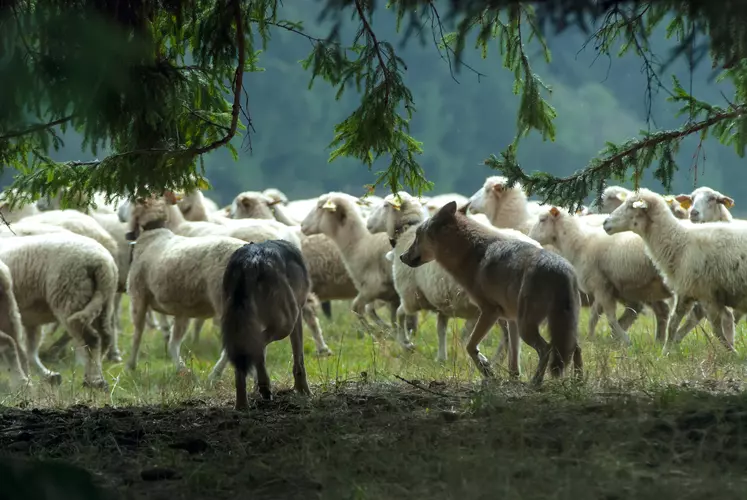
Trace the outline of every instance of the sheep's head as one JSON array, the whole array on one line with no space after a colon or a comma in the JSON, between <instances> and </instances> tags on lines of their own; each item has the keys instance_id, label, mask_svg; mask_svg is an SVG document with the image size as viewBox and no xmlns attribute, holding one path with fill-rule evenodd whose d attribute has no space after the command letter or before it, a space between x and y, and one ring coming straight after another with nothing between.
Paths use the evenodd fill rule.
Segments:
<instances>
[{"instance_id":1,"label":"sheep's head","mask_svg":"<svg viewBox=\"0 0 747 500\"><path fill-rule=\"evenodd\" d=\"M268 188L261 193L266 196L272 200L283 205L288 205L289 200L285 194L281 191L275 188Z\"/></svg>"},{"instance_id":2,"label":"sheep's head","mask_svg":"<svg viewBox=\"0 0 747 500\"><path fill-rule=\"evenodd\" d=\"M535 240L542 245L553 244L557 243L558 234L561 230L558 223L565 217L569 216L568 212L554 206L547 211L540 214L537 221L532 228L528 235L531 238Z\"/></svg>"},{"instance_id":3,"label":"sheep's head","mask_svg":"<svg viewBox=\"0 0 747 500\"><path fill-rule=\"evenodd\" d=\"M319 197L316 207L308 214L301 224L301 230L304 235L324 234L328 236L334 236L340 228L344 226L349 218L354 212L359 216L358 205L354 202L355 198L346 194L333 192Z\"/></svg>"},{"instance_id":4,"label":"sheep's head","mask_svg":"<svg viewBox=\"0 0 747 500\"><path fill-rule=\"evenodd\" d=\"M488 212L495 213L499 211L502 203L509 199L518 195L526 198L521 184L517 182L510 188L507 187L507 178L500 176L492 176L487 178L482 188L473 194L469 200L469 211L472 213L481 213L489 216Z\"/></svg>"},{"instance_id":5,"label":"sheep's head","mask_svg":"<svg viewBox=\"0 0 747 500\"><path fill-rule=\"evenodd\" d=\"M663 198L670 210L678 219L685 220L689 218L689 206L686 202L685 207L680 200L680 195L676 196L670 195L664 195Z\"/></svg>"},{"instance_id":6,"label":"sheep's head","mask_svg":"<svg viewBox=\"0 0 747 500\"><path fill-rule=\"evenodd\" d=\"M457 215L457 205L455 201L451 201L445 205L429 219L418 226L415 238L413 242L407 250L400 256L400 260L406 265L414 268L435 260L440 245L448 245L448 238L455 230L458 222Z\"/></svg>"},{"instance_id":7,"label":"sheep's head","mask_svg":"<svg viewBox=\"0 0 747 500\"><path fill-rule=\"evenodd\" d=\"M648 231L653 217L674 217L663 198L657 194L647 189L641 189L637 192L631 192L620 206L613 211L603 224L604 230L610 235L626 231L631 231L642 236Z\"/></svg>"},{"instance_id":8,"label":"sheep's head","mask_svg":"<svg viewBox=\"0 0 747 500\"><path fill-rule=\"evenodd\" d=\"M274 215L271 207L282 202L259 192L247 191L238 195L234 200L231 206L230 213L232 218L239 219L247 218L264 219L274 219Z\"/></svg>"},{"instance_id":9,"label":"sheep's head","mask_svg":"<svg viewBox=\"0 0 747 500\"><path fill-rule=\"evenodd\" d=\"M197 221L203 221L207 220L207 214L205 208L204 196L200 190L196 189L191 191L183 193L175 194L176 198L176 204L186 220Z\"/></svg>"},{"instance_id":10,"label":"sheep's head","mask_svg":"<svg viewBox=\"0 0 747 500\"><path fill-rule=\"evenodd\" d=\"M622 204L631 192L627 189L621 186L609 186L603 191L599 205L599 213L611 213Z\"/></svg>"},{"instance_id":11,"label":"sheep's head","mask_svg":"<svg viewBox=\"0 0 747 500\"><path fill-rule=\"evenodd\" d=\"M690 220L694 223L712 222L721 221L731 221L732 217L729 211L734 205L734 200L727 196L708 187L700 187L695 190L689 195L680 194L676 198L684 209L690 209L689 214Z\"/></svg>"},{"instance_id":12,"label":"sheep's head","mask_svg":"<svg viewBox=\"0 0 747 500\"><path fill-rule=\"evenodd\" d=\"M131 202L129 229L126 235L126 239L130 241L134 241L139 237L141 230L159 227L163 227L168 219L168 206L176 204L176 195L171 191L165 191L162 197L154 196L146 198L138 198Z\"/></svg>"}]
</instances>

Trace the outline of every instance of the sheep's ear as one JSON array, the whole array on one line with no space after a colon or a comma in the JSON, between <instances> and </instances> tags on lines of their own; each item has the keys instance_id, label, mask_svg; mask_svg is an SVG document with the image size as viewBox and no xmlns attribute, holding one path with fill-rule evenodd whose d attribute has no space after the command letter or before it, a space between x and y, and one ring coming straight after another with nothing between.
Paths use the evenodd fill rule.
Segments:
<instances>
[{"instance_id":1,"label":"sheep's ear","mask_svg":"<svg viewBox=\"0 0 747 500\"><path fill-rule=\"evenodd\" d=\"M675 200L685 209L689 209L692 205L692 198L690 195L680 194L675 197Z\"/></svg>"},{"instance_id":2,"label":"sheep's ear","mask_svg":"<svg viewBox=\"0 0 747 500\"><path fill-rule=\"evenodd\" d=\"M386 198L385 202L390 205L396 210L400 210L401 208L401 199L395 198L397 197L394 197L390 198Z\"/></svg>"},{"instance_id":3,"label":"sheep's ear","mask_svg":"<svg viewBox=\"0 0 747 500\"><path fill-rule=\"evenodd\" d=\"M640 199L632 203L632 207L638 209L646 209L648 205L646 201Z\"/></svg>"},{"instance_id":4,"label":"sheep's ear","mask_svg":"<svg viewBox=\"0 0 747 500\"><path fill-rule=\"evenodd\" d=\"M176 195L173 191L169 190L165 190L163 194L164 199L169 203L169 204L174 205L178 203L178 199Z\"/></svg>"},{"instance_id":5,"label":"sheep's ear","mask_svg":"<svg viewBox=\"0 0 747 500\"><path fill-rule=\"evenodd\" d=\"M329 200L323 204L321 208L324 210L331 212L335 212L337 208L336 204L331 200Z\"/></svg>"},{"instance_id":6,"label":"sheep's ear","mask_svg":"<svg viewBox=\"0 0 747 500\"><path fill-rule=\"evenodd\" d=\"M623 202L625 201L627 197L627 193L625 192L620 192L618 193L617 193L616 197L619 201Z\"/></svg>"},{"instance_id":7,"label":"sheep's ear","mask_svg":"<svg viewBox=\"0 0 747 500\"><path fill-rule=\"evenodd\" d=\"M725 196L720 196L717 201L728 209L732 208L735 204L733 199L729 197Z\"/></svg>"},{"instance_id":8,"label":"sheep's ear","mask_svg":"<svg viewBox=\"0 0 747 500\"><path fill-rule=\"evenodd\" d=\"M246 208L247 208L251 207L252 203L252 199L251 198L246 196L243 196L238 199L239 204L240 204Z\"/></svg>"},{"instance_id":9,"label":"sheep's ear","mask_svg":"<svg viewBox=\"0 0 747 500\"><path fill-rule=\"evenodd\" d=\"M549 212L553 217L557 217L560 213L560 210L555 206L553 206L549 211Z\"/></svg>"},{"instance_id":10,"label":"sheep's ear","mask_svg":"<svg viewBox=\"0 0 747 500\"><path fill-rule=\"evenodd\" d=\"M471 204L471 201L468 201L467 203L460 207L459 207L457 211L465 215L466 215Z\"/></svg>"}]
</instances>

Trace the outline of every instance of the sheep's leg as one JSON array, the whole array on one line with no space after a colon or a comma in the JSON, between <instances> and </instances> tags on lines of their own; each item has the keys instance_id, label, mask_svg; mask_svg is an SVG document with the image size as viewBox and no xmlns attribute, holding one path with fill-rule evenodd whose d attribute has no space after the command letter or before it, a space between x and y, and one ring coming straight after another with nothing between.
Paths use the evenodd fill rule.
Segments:
<instances>
[{"instance_id":1,"label":"sheep's leg","mask_svg":"<svg viewBox=\"0 0 747 500\"><path fill-rule=\"evenodd\" d=\"M228 358L225 349L222 349L219 359L216 363L214 367L211 371L208 377L208 380L211 384L220 378L228 363Z\"/></svg>"},{"instance_id":2,"label":"sheep's leg","mask_svg":"<svg viewBox=\"0 0 747 500\"><path fill-rule=\"evenodd\" d=\"M378 314L375 307L375 303L371 302L365 305L365 310L368 314L380 328L385 328L388 326L381 318Z\"/></svg>"},{"instance_id":3,"label":"sheep's leg","mask_svg":"<svg viewBox=\"0 0 747 500\"><path fill-rule=\"evenodd\" d=\"M670 313L670 309L669 304L665 301L656 301L651 304L656 320L656 330L655 337L657 342L664 344L666 340L667 332L667 323Z\"/></svg>"},{"instance_id":4,"label":"sheep's leg","mask_svg":"<svg viewBox=\"0 0 747 500\"><path fill-rule=\"evenodd\" d=\"M727 307L710 304L704 306L708 318L717 337L729 351L735 351L734 344L734 319L733 312Z\"/></svg>"},{"instance_id":5,"label":"sheep's leg","mask_svg":"<svg viewBox=\"0 0 747 500\"><path fill-rule=\"evenodd\" d=\"M407 320L408 316L402 304L400 304L397 309L397 316L395 322L397 335L397 339L404 349L409 350L415 349L411 341L407 329Z\"/></svg>"},{"instance_id":6,"label":"sheep's leg","mask_svg":"<svg viewBox=\"0 0 747 500\"><path fill-rule=\"evenodd\" d=\"M120 306L123 293L116 293L114 297L113 308L110 318L110 323L109 330L111 333L111 343L108 350L106 353L107 360L117 363L122 362L122 357L118 345L118 339L121 329Z\"/></svg>"},{"instance_id":7,"label":"sheep's leg","mask_svg":"<svg viewBox=\"0 0 747 500\"><path fill-rule=\"evenodd\" d=\"M19 346L15 340L9 335L1 331L0 332L0 349L10 370L10 374L13 384L16 385L28 384L29 380L27 374L22 365Z\"/></svg>"},{"instance_id":8,"label":"sheep's leg","mask_svg":"<svg viewBox=\"0 0 747 500\"><path fill-rule=\"evenodd\" d=\"M397 311L400 304L396 303L389 302L387 304L390 314L390 325L394 328L397 324Z\"/></svg>"},{"instance_id":9,"label":"sheep's leg","mask_svg":"<svg viewBox=\"0 0 747 500\"><path fill-rule=\"evenodd\" d=\"M631 343L630 339L625 331L618 322L616 316L616 301L610 297L599 297L595 295L601 304L613 334L615 338L622 341L625 345L630 345Z\"/></svg>"},{"instance_id":10,"label":"sheep's leg","mask_svg":"<svg viewBox=\"0 0 747 500\"><path fill-rule=\"evenodd\" d=\"M312 395L308 384L304 361L303 344L303 329L300 316L296 322L290 336L293 358L293 366L294 388L299 394Z\"/></svg>"},{"instance_id":11,"label":"sheep's leg","mask_svg":"<svg viewBox=\"0 0 747 500\"><path fill-rule=\"evenodd\" d=\"M416 314L408 315L405 318L405 323L404 325L408 334L411 339L418 330L419 324L419 316L416 312Z\"/></svg>"},{"instance_id":12,"label":"sheep's leg","mask_svg":"<svg viewBox=\"0 0 747 500\"><path fill-rule=\"evenodd\" d=\"M683 317L692 307L695 301L691 298L679 296L675 296L674 306L674 310L670 315L667 327L667 340L663 348L665 353L669 349L669 345L672 343L678 344L682 339L677 336L678 327Z\"/></svg>"},{"instance_id":13,"label":"sheep's leg","mask_svg":"<svg viewBox=\"0 0 747 500\"><path fill-rule=\"evenodd\" d=\"M632 326L637 319L640 313L643 309L643 304L636 302L628 302L624 304L624 310L622 315L618 318L618 322L623 329L627 332Z\"/></svg>"},{"instance_id":14,"label":"sheep's leg","mask_svg":"<svg viewBox=\"0 0 747 500\"><path fill-rule=\"evenodd\" d=\"M494 323L498 320L500 314L500 310L481 310L480 315L470 336L466 349L468 353L484 377L488 378L494 376L488 360L479 350L479 344L489 332Z\"/></svg>"},{"instance_id":15,"label":"sheep's leg","mask_svg":"<svg viewBox=\"0 0 747 500\"><path fill-rule=\"evenodd\" d=\"M590 309L587 334L587 338L591 339L595 337L596 329L599 320L602 313L602 307L600 302L596 298L590 307Z\"/></svg>"},{"instance_id":16,"label":"sheep's leg","mask_svg":"<svg viewBox=\"0 0 747 500\"><path fill-rule=\"evenodd\" d=\"M44 378L48 379L49 382L54 385L60 385L62 378L60 374L50 370L43 365L39 357L39 348L42 339L41 330L38 325L32 326L24 324L25 334L26 332L27 353L36 368Z\"/></svg>"},{"instance_id":17,"label":"sheep's leg","mask_svg":"<svg viewBox=\"0 0 747 500\"><path fill-rule=\"evenodd\" d=\"M176 316L174 320L173 328L169 340L168 347L168 351L177 368L177 371L182 371L186 370L186 366L183 361L180 355L180 347L183 341L189 325L190 318L186 317Z\"/></svg>"},{"instance_id":18,"label":"sheep's leg","mask_svg":"<svg viewBox=\"0 0 747 500\"><path fill-rule=\"evenodd\" d=\"M63 323L66 328L78 343L82 346L85 357L85 365L83 386L104 389L108 388L108 384L103 377L102 358L102 346L108 347L110 340L104 341L103 336L96 332L92 326L85 324L76 324L72 322Z\"/></svg>"},{"instance_id":19,"label":"sheep's leg","mask_svg":"<svg viewBox=\"0 0 747 500\"><path fill-rule=\"evenodd\" d=\"M383 325L383 323L376 313L373 306L371 299L360 294L353 300L351 307L352 311L356 314L363 329L368 330L371 326L365 318L365 313L367 313L376 321L381 325ZM360 329L358 336L361 339L364 335L364 331Z\"/></svg>"},{"instance_id":20,"label":"sheep's leg","mask_svg":"<svg viewBox=\"0 0 747 500\"><path fill-rule=\"evenodd\" d=\"M304 321L307 325L312 334L313 339L316 346L317 354L323 356L327 356L332 354L332 352L327 345L323 337L321 325L314 309L308 302L302 308L301 313Z\"/></svg>"},{"instance_id":21,"label":"sheep's leg","mask_svg":"<svg viewBox=\"0 0 747 500\"><path fill-rule=\"evenodd\" d=\"M131 300L131 315L133 326L133 330L132 347L129 359L127 363L127 368L130 370L135 370L137 363L137 359L142 338L143 331L145 327L146 315L148 312L148 308L146 304L136 300Z\"/></svg>"},{"instance_id":22,"label":"sheep's leg","mask_svg":"<svg viewBox=\"0 0 747 500\"><path fill-rule=\"evenodd\" d=\"M438 347L437 356L436 361L443 362L447 360L447 347L446 340L449 317L444 314L439 312L437 315L437 325Z\"/></svg>"},{"instance_id":23,"label":"sheep's leg","mask_svg":"<svg viewBox=\"0 0 747 500\"><path fill-rule=\"evenodd\" d=\"M50 358L55 359L60 357L64 348L68 345L71 338L68 332L64 331L60 337L45 351L45 355ZM59 322L54 322L51 326L43 335L43 337L47 337L50 334L56 331L59 325Z\"/></svg>"},{"instance_id":24,"label":"sheep's leg","mask_svg":"<svg viewBox=\"0 0 747 500\"><path fill-rule=\"evenodd\" d=\"M321 308L324 315L327 319L331 320L332 316L331 301L325 301L321 302Z\"/></svg>"},{"instance_id":25,"label":"sheep's leg","mask_svg":"<svg viewBox=\"0 0 747 500\"><path fill-rule=\"evenodd\" d=\"M678 328L673 341L677 343L681 342L684 337L697 327L697 326L706 316L704 309L698 302L695 302L691 310L687 314L684 325Z\"/></svg>"}]
</instances>

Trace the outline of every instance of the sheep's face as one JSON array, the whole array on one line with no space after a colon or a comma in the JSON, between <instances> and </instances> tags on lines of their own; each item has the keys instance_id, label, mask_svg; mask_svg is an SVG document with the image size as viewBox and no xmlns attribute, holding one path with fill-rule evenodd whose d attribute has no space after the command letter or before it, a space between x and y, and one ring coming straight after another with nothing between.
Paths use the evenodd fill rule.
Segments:
<instances>
[{"instance_id":1,"label":"sheep's face","mask_svg":"<svg viewBox=\"0 0 747 500\"><path fill-rule=\"evenodd\" d=\"M162 197L151 197L144 199L138 199L131 203L129 229L125 239L132 241L137 240L142 228L150 224L154 224L160 221L168 221L168 216L167 205L172 205L176 204L177 200L175 196L171 191L166 191Z\"/></svg>"},{"instance_id":2,"label":"sheep's face","mask_svg":"<svg viewBox=\"0 0 747 500\"><path fill-rule=\"evenodd\" d=\"M618 208L614 210L604 222L603 227L607 234L611 235L627 231L631 231L640 235L644 234L648 227L650 220L648 213L650 208L647 200L641 198L640 194L630 194Z\"/></svg>"},{"instance_id":3,"label":"sheep's face","mask_svg":"<svg viewBox=\"0 0 747 500\"><path fill-rule=\"evenodd\" d=\"M619 186L611 186L605 189L601 197L601 202L599 205L599 212L611 214L616 209L621 206L630 192L626 189Z\"/></svg>"},{"instance_id":4,"label":"sheep's face","mask_svg":"<svg viewBox=\"0 0 747 500\"><path fill-rule=\"evenodd\" d=\"M279 203L279 200L275 200L261 193L255 192L245 192L238 195L234 200L230 208L230 217L237 219L245 218L266 219L274 219L274 215L272 211L271 207Z\"/></svg>"},{"instance_id":5,"label":"sheep's face","mask_svg":"<svg viewBox=\"0 0 747 500\"><path fill-rule=\"evenodd\" d=\"M319 197L316 207L306 217L301 224L301 230L304 235L324 234L328 236L334 236L337 232L345 223L347 219L348 206L342 196L328 195L324 195Z\"/></svg>"},{"instance_id":6,"label":"sheep's face","mask_svg":"<svg viewBox=\"0 0 747 500\"><path fill-rule=\"evenodd\" d=\"M697 223L732 220L728 210L735 205L733 199L707 187L697 189L690 195L680 195L676 198L684 209L690 208L689 217L692 223Z\"/></svg>"},{"instance_id":7,"label":"sheep's face","mask_svg":"<svg viewBox=\"0 0 747 500\"><path fill-rule=\"evenodd\" d=\"M373 234L383 232L386 230L386 223L389 212L393 207L385 201L372 210L368 218L366 223L368 231Z\"/></svg>"},{"instance_id":8,"label":"sheep's face","mask_svg":"<svg viewBox=\"0 0 747 500\"><path fill-rule=\"evenodd\" d=\"M520 184L516 182L512 188L507 188L507 181L505 177L499 176L492 176L487 179L483 187L471 196L469 200L469 212L477 214L486 214L492 207L492 211L496 211L504 201L508 199L512 193L523 192Z\"/></svg>"},{"instance_id":9,"label":"sheep's face","mask_svg":"<svg viewBox=\"0 0 747 500\"><path fill-rule=\"evenodd\" d=\"M557 223L564 214L559 208L554 206L548 211L540 214L537 222L532 228L528 235L528 236L536 241L541 245L554 244L557 242L557 236L558 232Z\"/></svg>"},{"instance_id":10,"label":"sheep's face","mask_svg":"<svg viewBox=\"0 0 747 500\"><path fill-rule=\"evenodd\" d=\"M400 256L400 260L407 266L415 268L432 261L436 259L436 254L440 245L445 244L444 239L448 238L449 234L453 232L453 225L456 221L456 214L457 206L455 201L451 201L445 205L432 217L417 227L415 239L409 248Z\"/></svg>"}]
</instances>

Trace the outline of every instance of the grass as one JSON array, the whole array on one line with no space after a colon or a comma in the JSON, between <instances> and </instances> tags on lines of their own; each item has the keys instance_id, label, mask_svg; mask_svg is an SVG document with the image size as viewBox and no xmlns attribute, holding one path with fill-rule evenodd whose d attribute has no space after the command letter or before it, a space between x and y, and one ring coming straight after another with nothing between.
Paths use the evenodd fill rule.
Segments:
<instances>
[{"instance_id":1,"label":"grass","mask_svg":"<svg viewBox=\"0 0 747 500\"><path fill-rule=\"evenodd\" d=\"M268 364L277 398L270 403L254 399L249 413L233 411L233 372L227 369L221 382L211 387L205 381L218 355L218 332L207 322L198 346L188 338L181 353L193 373L177 376L159 331L146 332L137 371L130 374L121 363L104 366L111 389L105 393L83 389L81 367L74 364L72 356L48 365L62 372L63 384L56 389L39 382L27 392L0 392L0 449L10 456L61 459L93 471L97 483L126 498L314 498L375 499L386 498L623 499L743 498L747 482L747 399L742 392L745 378L744 341L739 330L736 356L727 354L700 328L684 342L681 349L664 357L653 341L653 318L642 315L631 331L634 346L624 349L612 342L603 320L596 339L583 341L586 381L581 385L548 379L541 389L533 389L525 383L537 364L536 353L522 345L522 382L509 382L499 368L497 381L483 384L458 339L461 320L449 326L449 362L437 363L434 318L422 322L414 353L404 353L391 338L358 337L359 325L344 303L333 306L334 321L322 320L325 337L334 354L326 358L316 357L310 335L306 335L306 365L314 396L307 400L292 393L290 344L287 340L268 346ZM119 345L127 358L132 328L127 313ZM483 352L491 356L498 342L498 329L484 343Z\"/></svg>"}]
</instances>

